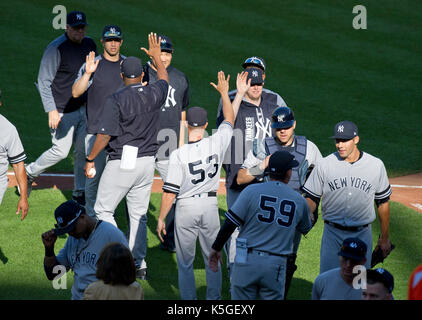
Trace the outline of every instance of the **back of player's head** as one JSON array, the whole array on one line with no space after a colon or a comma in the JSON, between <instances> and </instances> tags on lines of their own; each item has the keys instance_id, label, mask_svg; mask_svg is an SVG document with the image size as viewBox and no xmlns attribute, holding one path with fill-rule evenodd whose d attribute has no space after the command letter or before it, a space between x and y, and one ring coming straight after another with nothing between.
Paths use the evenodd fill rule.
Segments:
<instances>
[{"instance_id":1,"label":"back of player's head","mask_svg":"<svg viewBox=\"0 0 422 320\"><path fill-rule=\"evenodd\" d=\"M123 60L120 67L121 71L121 72L125 78L133 79L141 76L143 72L142 62L141 59L131 56Z\"/></svg>"},{"instance_id":2,"label":"back of player's head","mask_svg":"<svg viewBox=\"0 0 422 320\"><path fill-rule=\"evenodd\" d=\"M204 108L195 106L196 107L192 107L187 110L186 120L187 120L189 126L194 127L200 127L204 126L207 122L207 112Z\"/></svg>"},{"instance_id":3,"label":"back of player's head","mask_svg":"<svg viewBox=\"0 0 422 320\"><path fill-rule=\"evenodd\" d=\"M292 154L286 151L277 151L271 155L269 160L268 167L269 175L271 179L280 180L284 180L288 171L292 168L297 167L299 163Z\"/></svg>"}]
</instances>

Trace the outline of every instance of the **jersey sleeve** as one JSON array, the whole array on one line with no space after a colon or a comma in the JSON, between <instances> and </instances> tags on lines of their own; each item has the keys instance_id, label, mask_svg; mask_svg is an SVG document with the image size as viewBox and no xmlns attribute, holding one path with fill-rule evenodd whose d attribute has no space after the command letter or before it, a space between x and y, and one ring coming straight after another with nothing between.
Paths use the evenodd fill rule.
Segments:
<instances>
[{"instance_id":1,"label":"jersey sleeve","mask_svg":"<svg viewBox=\"0 0 422 320\"><path fill-rule=\"evenodd\" d=\"M230 144L232 135L233 135L233 127L229 122L225 121L223 121L221 125L218 128L217 132L213 134L210 138L212 142L212 148L213 148L212 152L213 152L220 150L223 152L217 152L224 154Z\"/></svg>"},{"instance_id":2,"label":"jersey sleeve","mask_svg":"<svg viewBox=\"0 0 422 320\"><path fill-rule=\"evenodd\" d=\"M157 108L159 108L164 104L167 97L169 84L164 80L159 80L154 83L150 85L153 95L152 93L153 100L151 104Z\"/></svg>"},{"instance_id":3,"label":"jersey sleeve","mask_svg":"<svg viewBox=\"0 0 422 320\"><path fill-rule=\"evenodd\" d=\"M100 123L99 128L97 133L102 134L113 136L119 136L122 131L120 125L120 112L119 107L116 100L114 98L112 94L106 98L104 105L104 109L108 112L102 112L101 117L99 123Z\"/></svg>"},{"instance_id":4,"label":"jersey sleeve","mask_svg":"<svg viewBox=\"0 0 422 320\"><path fill-rule=\"evenodd\" d=\"M44 52L40 65L38 76L38 87L43 105L45 112L49 112L57 109L53 95L52 91L51 86L56 75L61 59L60 53L54 42L48 46Z\"/></svg>"},{"instance_id":5,"label":"jersey sleeve","mask_svg":"<svg viewBox=\"0 0 422 320\"><path fill-rule=\"evenodd\" d=\"M249 169L256 166L260 164L263 160L258 159L254 154L254 153L252 148L248 153L241 167L242 168Z\"/></svg>"},{"instance_id":6,"label":"jersey sleeve","mask_svg":"<svg viewBox=\"0 0 422 320\"><path fill-rule=\"evenodd\" d=\"M26 160L27 157L24 151L23 145L22 144L17 131L15 127L13 126L9 136L7 147L7 152L8 160L10 164L16 164L25 160Z\"/></svg>"},{"instance_id":7,"label":"jersey sleeve","mask_svg":"<svg viewBox=\"0 0 422 320\"><path fill-rule=\"evenodd\" d=\"M180 191L180 187L182 183L183 177L183 169L180 161L178 157L178 153L177 151L181 149L177 149L170 154L167 177L162 189L167 192L178 194Z\"/></svg>"},{"instance_id":8,"label":"jersey sleeve","mask_svg":"<svg viewBox=\"0 0 422 320\"><path fill-rule=\"evenodd\" d=\"M314 282L312 289L312 300L320 300L321 298L321 284L320 277L317 277Z\"/></svg>"},{"instance_id":9,"label":"jersey sleeve","mask_svg":"<svg viewBox=\"0 0 422 320\"><path fill-rule=\"evenodd\" d=\"M375 195L374 199L377 200L381 200L388 199L392 193L392 190L390 185L385 167L383 163L381 162L379 177L379 182L375 192Z\"/></svg>"},{"instance_id":10,"label":"jersey sleeve","mask_svg":"<svg viewBox=\"0 0 422 320\"><path fill-rule=\"evenodd\" d=\"M312 171L310 175L302 189L311 196L319 199L322 196L324 183L323 168L323 163L322 158L321 160L317 162L315 167Z\"/></svg>"},{"instance_id":11,"label":"jersey sleeve","mask_svg":"<svg viewBox=\"0 0 422 320\"><path fill-rule=\"evenodd\" d=\"M301 218L296 228L297 230L303 234L305 234L309 232L311 230L312 226L312 221L311 223L309 208L305 199L304 198L301 204Z\"/></svg>"},{"instance_id":12,"label":"jersey sleeve","mask_svg":"<svg viewBox=\"0 0 422 320\"><path fill-rule=\"evenodd\" d=\"M70 269L71 263L68 258L70 247L70 242L69 237L64 246L59 252L56 257L56 258L59 263L60 264L66 267L66 270Z\"/></svg>"},{"instance_id":13,"label":"jersey sleeve","mask_svg":"<svg viewBox=\"0 0 422 320\"><path fill-rule=\"evenodd\" d=\"M307 140L307 147L306 160L308 161L308 165L315 165L317 161L318 161L323 158L321 153L317 146L311 141Z\"/></svg>"},{"instance_id":14,"label":"jersey sleeve","mask_svg":"<svg viewBox=\"0 0 422 320\"><path fill-rule=\"evenodd\" d=\"M187 78L185 76L186 84L186 88L184 92L182 106L182 111L185 111L188 106L190 102L190 91L189 82Z\"/></svg>"}]
</instances>

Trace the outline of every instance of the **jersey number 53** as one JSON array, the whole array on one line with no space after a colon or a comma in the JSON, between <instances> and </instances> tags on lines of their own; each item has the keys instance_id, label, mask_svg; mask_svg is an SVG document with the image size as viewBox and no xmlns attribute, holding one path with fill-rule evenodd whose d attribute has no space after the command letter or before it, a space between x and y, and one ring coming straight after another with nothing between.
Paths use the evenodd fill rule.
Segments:
<instances>
[{"instance_id":1,"label":"jersey number 53","mask_svg":"<svg viewBox=\"0 0 422 320\"><path fill-rule=\"evenodd\" d=\"M261 195L260 200L260 209L262 210L258 213L257 218L260 222L265 223L273 223L275 220L278 225L285 227L289 227L292 223L296 208L296 204L292 201L284 199L280 203L279 208L276 207L279 198L265 195ZM276 214L277 208L280 216Z\"/></svg>"},{"instance_id":2,"label":"jersey number 53","mask_svg":"<svg viewBox=\"0 0 422 320\"><path fill-rule=\"evenodd\" d=\"M216 154L210 155L212 156L207 157L205 162L207 166L204 168L201 167L202 163L202 159L188 164L189 168L189 171L192 176L198 176L190 180L195 185L205 180L206 176L210 178L211 179L217 174L218 170L218 155Z\"/></svg>"}]
</instances>

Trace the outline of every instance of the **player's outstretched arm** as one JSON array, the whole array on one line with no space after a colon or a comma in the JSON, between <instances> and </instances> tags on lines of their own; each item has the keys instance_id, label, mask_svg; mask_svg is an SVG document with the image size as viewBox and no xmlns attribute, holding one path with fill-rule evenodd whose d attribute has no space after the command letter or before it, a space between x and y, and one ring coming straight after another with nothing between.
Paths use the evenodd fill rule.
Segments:
<instances>
[{"instance_id":1,"label":"player's outstretched arm","mask_svg":"<svg viewBox=\"0 0 422 320\"><path fill-rule=\"evenodd\" d=\"M251 79L247 80L248 74L247 72L243 71L242 73L238 74L237 75L236 85L237 87L237 92L235 97L232 103L232 105L235 117L236 118L239 108L244 96L249 89L250 87Z\"/></svg>"},{"instance_id":2,"label":"player's outstretched arm","mask_svg":"<svg viewBox=\"0 0 422 320\"><path fill-rule=\"evenodd\" d=\"M153 62L157 69L157 78L160 80L164 80L168 83L169 82L168 78L168 74L166 69L160 58L161 54L161 36L160 38L159 36L157 40L157 34L151 32L148 36L149 49L148 50L142 46L141 50L142 50L149 56L150 56Z\"/></svg>"},{"instance_id":3,"label":"player's outstretched arm","mask_svg":"<svg viewBox=\"0 0 422 320\"><path fill-rule=\"evenodd\" d=\"M29 206L28 204L27 197L27 178L24 163L22 160L21 162L14 164L12 164L13 169L15 173L16 179L19 186L20 194L20 198L18 202L17 208L16 215L19 215L21 212L21 220L24 220L27 215Z\"/></svg>"}]
</instances>

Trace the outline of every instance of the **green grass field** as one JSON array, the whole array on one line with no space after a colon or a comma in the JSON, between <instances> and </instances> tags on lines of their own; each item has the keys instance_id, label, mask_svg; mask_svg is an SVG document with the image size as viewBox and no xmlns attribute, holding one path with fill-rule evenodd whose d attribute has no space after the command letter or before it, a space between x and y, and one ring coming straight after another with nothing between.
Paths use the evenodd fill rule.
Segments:
<instances>
[{"instance_id":1,"label":"green grass field","mask_svg":"<svg viewBox=\"0 0 422 320\"><path fill-rule=\"evenodd\" d=\"M341 120L352 120L359 126L360 148L382 159L390 177L422 171L422 123L421 58L422 2L415 0L358 1L311 0L259 1L194 1L134 1L93 1L65 1L67 10L82 10L88 15L88 34L96 41L101 52L99 37L105 24L120 24L124 34L123 54L139 56L145 61L146 57L138 48L146 45L147 33L151 31L166 34L172 38L175 48L173 65L184 72L189 79L191 88L191 106L200 105L208 109L211 131L214 127L219 95L208 83L216 80L217 71L222 70L232 75L231 87L245 57L256 55L264 57L267 67L265 87L278 92L295 112L297 123L297 133L305 135L319 147L324 156L335 150L331 137L334 124ZM63 32L52 28L54 1L19 1L0 2L0 29L5 37L0 55L0 87L3 93L1 112L17 127L30 162L36 159L51 143L47 119L38 93L33 84L37 77L40 60L46 45ZM43 251L40 234L54 225L53 212L55 207L71 195L57 190L35 190L31 196L29 217L22 223L14 214L17 198L13 189L9 189L0 208L0 299L69 299L70 291L54 290L44 275L42 265ZM405 300L408 275L422 260L420 233L422 229L422 215L392 202L391 238L397 247L383 265L396 277L395 298ZM152 194L149 216L149 263L152 280L143 283L146 299L178 299L176 257L158 250L158 240L154 233L160 194ZM318 272L320 240L322 225L320 220L301 245L297 271L289 297L293 299L309 299L312 283ZM368 30L355 30L352 26L353 8L357 3L367 7ZM199 298L206 296L203 264L199 254L196 263ZM71 154L67 159L50 169L54 172L72 172L73 158ZM119 225L125 228L124 213L119 206ZM373 224L374 239L378 236L378 223ZM224 199L220 198L221 214L226 209ZM223 297L228 298L226 280ZM59 240L58 247L65 242L64 238Z\"/></svg>"}]
</instances>

